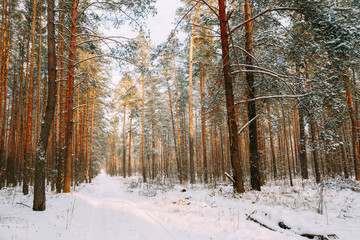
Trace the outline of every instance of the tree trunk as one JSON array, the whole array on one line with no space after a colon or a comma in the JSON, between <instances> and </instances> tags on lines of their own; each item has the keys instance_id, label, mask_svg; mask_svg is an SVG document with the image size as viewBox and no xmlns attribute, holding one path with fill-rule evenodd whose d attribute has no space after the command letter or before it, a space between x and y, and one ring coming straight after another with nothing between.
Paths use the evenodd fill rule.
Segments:
<instances>
[{"instance_id":1,"label":"tree trunk","mask_svg":"<svg viewBox=\"0 0 360 240\"><path fill-rule=\"evenodd\" d=\"M26 126L25 142L24 163L23 189L23 194L27 196L29 189L29 173L31 153L32 131L33 104L33 92L34 92L33 88L34 76L35 48L35 38L36 28L35 30L36 22L36 8L37 0L33 0L33 4L32 27L31 44L30 67L30 71L29 94L27 103Z\"/></svg>"},{"instance_id":2,"label":"tree trunk","mask_svg":"<svg viewBox=\"0 0 360 240\"><path fill-rule=\"evenodd\" d=\"M90 148L89 165L89 181L90 183L93 177L93 165L92 167L93 159L93 144L94 126L94 121L95 115L94 117L95 105L95 100L96 90L95 86L93 86L92 93L92 98L91 123L91 131Z\"/></svg>"},{"instance_id":3,"label":"tree trunk","mask_svg":"<svg viewBox=\"0 0 360 240\"><path fill-rule=\"evenodd\" d=\"M301 174L303 179L309 179L308 175L307 156L306 141L305 126L305 122L304 111L303 106L300 105L298 110L299 126L300 137L299 148L299 156L301 168Z\"/></svg>"},{"instance_id":4,"label":"tree trunk","mask_svg":"<svg viewBox=\"0 0 360 240\"><path fill-rule=\"evenodd\" d=\"M179 115L178 96L177 83L176 70L176 66L175 55L174 57L174 76L175 94L175 99L176 117L177 135L178 149L177 156L178 154L179 164L179 181L181 185L182 183L183 178L182 169L182 153L181 155L182 146L180 134L180 126Z\"/></svg>"},{"instance_id":5,"label":"tree trunk","mask_svg":"<svg viewBox=\"0 0 360 240\"><path fill-rule=\"evenodd\" d=\"M202 153L203 159L203 171L204 183L207 184L208 182L208 175L207 156L207 151L206 144L207 146L206 139L206 119L205 100L205 69L204 65L201 69L200 76L200 82L201 102L201 119L202 139L202 147L203 155Z\"/></svg>"},{"instance_id":6,"label":"tree trunk","mask_svg":"<svg viewBox=\"0 0 360 240\"><path fill-rule=\"evenodd\" d=\"M38 66L36 84L36 99L35 120L35 127L34 131L35 135L33 139L33 146L34 146L33 151L36 155L36 145L39 139L40 127L40 119L42 114L42 110L40 105L41 93L40 95L41 77L41 69L42 55L41 57L42 51L42 30L41 32L42 26L42 0L40 0L40 4L39 25L39 37L38 41L39 45L38 55L37 64Z\"/></svg>"},{"instance_id":7,"label":"tree trunk","mask_svg":"<svg viewBox=\"0 0 360 240\"><path fill-rule=\"evenodd\" d=\"M257 121L256 119L250 123L249 128L249 137L250 159L251 189L260 191L261 189L260 161L258 150L257 130ZM250 20L245 26L245 49L248 53L246 56L246 64L250 66L253 65L253 60L251 55L253 55L253 50L252 27L252 23ZM247 99L250 100L255 99L254 74L251 72L246 72L246 81L248 86ZM256 101L249 101L248 104L248 121L250 121L256 117ZM251 13L250 0L245 0L245 22L251 18ZM247 70L253 70L253 67L246 67Z\"/></svg>"},{"instance_id":8,"label":"tree trunk","mask_svg":"<svg viewBox=\"0 0 360 240\"><path fill-rule=\"evenodd\" d=\"M170 109L171 119L173 133L174 143L175 154L177 165L178 172L179 176L179 181L181 181L180 172L181 174L181 167L179 159L179 152L177 148L177 141L175 127L175 123L173 114L173 110L171 97L171 93L170 86L168 80L166 80L168 92L169 100Z\"/></svg>"},{"instance_id":9,"label":"tree trunk","mask_svg":"<svg viewBox=\"0 0 360 240\"><path fill-rule=\"evenodd\" d=\"M131 146L132 130L132 118L130 115L129 132L129 147L128 145L129 150L128 163L128 177L131 177L131 155L132 157L131 150Z\"/></svg>"},{"instance_id":10,"label":"tree trunk","mask_svg":"<svg viewBox=\"0 0 360 240\"><path fill-rule=\"evenodd\" d=\"M65 149L63 150L65 137L64 136L65 131L64 130L65 126L64 117L65 108L64 99L64 89L65 89L63 81L58 81L58 100L57 98L58 106L58 118L57 136L58 142L57 149L58 147L56 158L56 193L61 193L63 186L63 176L64 168L63 170ZM58 57L59 55L58 61L59 65L58 66L59 70L58 78L63 80L64 76L64 56L63 58L64 52L64 44L61 40L58 45ZM64 13L60 11L60 19L61 25L59 30L59 34L63 36L64 30L64 26L65 20ZM64 7L64 0L60 0L60 9Z\"/></svg>"},{"instance_id":11,"label":"tree trunk","mask_svg":"<svg viewBox=\"0 0 360 240\"><path fill-rule=\"evenodd\" d=\"M143 72L142 75L142 159L142 171L143 181L144 183L147 182L146 174L145 161L145 135L144 137L145 132L143 131L145 131L144 126L145 128L145 77Z\"/></svg>"},{"instance_id":12,"label":"tree trunk","mask_svg":"<svg viewBox=\"0 0 360 240\"><path fill-rule=\"evenodd\" d=\"M271 119L270 105L269 103L265 104L267 105L268 121L268 125L270 137L270 141L271 155L272 165L273 175L274 179L276 179L278 174L277 173L276 161L274 145L273 134Z\"/></svg>"},{"instance_id":13,"label":"tree trunk","mask_svg":"<svg viewBox=\"0 0 360 240\"><path fill-rule=\"evenodd\" d=\"M17 78L15 72L16 74L16 65L15 63L14 70L13 89L12 97L11 116L10 129L9 133L8 142L8 152L7 159L6 172L6 176L7 186L16 186L15 171L15 144L16 136L15 131L18 114L17 115L18 110L16 106L16 103L18 99L18 95L16 94Z\"/></svg>"},{"instance_id":14,"label":"tree trunk","mask_svg":"<svg viewBox=\"0 0 360 240\"><path fill-rule=\"evenodd\" d=\"M292 176L291 165L290 154L289 143L287 135L286 123L286 119L284 111L284 107L282 107L283 123L284 133L285 149L286 147L287 160L289 176L290 184L291 188L293 185ZM291 129L288 130L291 131Z\"/></svg>"},{"instance_id":15,"label":"tree trunk","mask_svg":"<svg viewBox=\"0 0 360 240\"><path fill-rule=\"evenodd\" d=\"M189 161L190 167L190 183L193 184L195 183L195 177L194 156L194 146L193 119L193 80L192 82L193 76L193 62L194 40L194 31L196 19L199 11L198 9L195 14L193 22L191 31L190 44L190 55L189 59L190 63L189 70L189 145L190 157Z\"/></svg>"},{"instance_id":16,"label":"tree trunk","mask_svg":"<svg viewBox=\"0 0 360 240\"><path fill-rule=\"evenodd\" d=\"M73 105L74 87L75 65L75 59L76 37L77 17L78 4L78 0L73 0L72 8L71 23L71 34L69 48L69 58L68 75L66 85L66 114L65 118L66 126L65 145L66 149L64 158L65 162L64 190L64 193L70 193L71 177L72 162L73 144Z\"/></svg>"},{"instance_id":17,"label":"tree trunk","mask_svg":"<svg viewBox=\"0 0 360 240\"><path fill-rule=\"evenodd\" d=\"M234 188L235 192L240 193L244 192L244 189L242 173L242 168L241 163L239 158L238 143L238 133L237 124L235 118L235 111L233 87L233 80L231 74L229 52L229 44L227 24L226 0L218 0L219 6L220 27L221 35L222 57L224 81L225 93L226 98L227 120L229 133L231 161L234 172L232 173L234 174L233 179L235 180L234 184Z\"/></svg>"},{"instance_id":18,"label":"tree trunk","mask_svg":"<svg viewBox=\"0 0 360 240\"><path fill-rule=\"evenodd\" d=\"M122 158L123 162L122 167L123 173L123 177L126 178L126 104L124 101L124 111L123 128L123 160Z\"/></svg>"},{"instance_id":19,"label":"tree trunk","mask_svg":"<svg viewBox=\"0 0 360 240\"><path fill-rule=\"evenodd\" d=\"M316 183L320 183L321 181L320 169L319 164L318 156L317 152L318 150L318 146L316 137L316 133L315 120L311 118L310 121L310 130L312 145L312 152L314 164L314 169L316 181Z\"/></svg>"},{"instance_id":20,"label":"tree trunk","mask_svg":"<svg viewBox=\"0 0 360 240\"><path fill-rule=\"evenodd\" d=\"M347 106L348 106L351 123L351 136L353 151L353 159L354 163L355 179L360 182L360 175L359 156L358 135L356 127L357 125L355 117L355 114L353 100L351 90L351 86L349 76L349 71L348 74L343 77L343 79L345 86L347 102Z\"/></svg>"},{"instance_id":21,"label":"tree trunk","mask_svg":"<svg viewBox=\"0 0 360 240\"><path fill-rule=\"evenodd\" d=\"M151 131L152 140L151 138L152 152L152 179L155 179L156 175L156 154L155 135L155 131L154 114L154 110L153 108L152 119L153 119L152 122L151 126L152 132Z\"/></svg>"},{"instance_id":22,"label":"tree trunk","mask_svg":"<svg viewBox=\"0 0 360 240\"><path fill-rule=\"evenodd\" d=\"M48 142L49 142L49 137L55 113L57 93L56 76L56 55L55 22L55 0L48 0L48 8L47 12L48 18L48 84L48 90L47 105L45 115L41 125L41 129L39 141L37 145L37 149L35 169L35 176L34 195L33 210L40 211L45 210L45 165Z\"/></svg>"},{"instance_id":23,"label":"tree trunk","mask_svg":"<svg viewBox=\"0 0 360 240\"><path fill-rule=\"evenodd\" d=\"M3 88L2 93L2 99L3 109L1 129L0 152L0 190L2 185L4 185L4 179L2 175L6 168L5 167L6 153L5 144L7 117L7 100L8 78L9 67L10 51L10 42L11 40L10 33L6 28L4 38L3 51L1 52L2 56L1 77L1 88ZM9 16L10 15L6 14L5 27L7 27L9 20Z\"/></svg>"}]
</instances>

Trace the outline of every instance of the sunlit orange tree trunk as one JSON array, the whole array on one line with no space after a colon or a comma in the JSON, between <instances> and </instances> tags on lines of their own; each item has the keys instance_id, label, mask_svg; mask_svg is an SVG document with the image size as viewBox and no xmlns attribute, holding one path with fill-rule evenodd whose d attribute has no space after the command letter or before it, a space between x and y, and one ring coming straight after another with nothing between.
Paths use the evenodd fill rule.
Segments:
<instances>
[{"instance_id":1,"label":"sunlit orange tree trunk","mask_svg":"<svg viewBox=\"0 0 360 240\"><path fill-rule=\"evenodd\" d=\"M219 0L219 12L220 26L221 38L222 56L223 72L225 91L226 102L227 116L227 120L229 133L230 147L230 156L231 162L234 172L234 190L239 193L244 192L243 178L242 173L242 168L239 156L238 141L238 129L235 117L235 111L233 85L233 80L231 74L230 63L229 48L228 27L226 7L226 0Z\"/></svg>"},{"instance_id":2,"label":"sunlit orange tree trunk","mask_svg":"<svg viewBox=\"0 0 360 240\"><path fill-rule=\"evenodd\" d=\"M71 29L70 27L71 34L69 46L69 53L68 74L66 86L66 113L65 120L66 128L65 141L65 145L66 149L64 158L65 162L64 189L64 193L70 193L71 177L72 158L73 144L73 107L74 87L75 65L76 36L77 18L78 6L79 0L73 0L72 8L71 23Z\"/></svg>"},{"instance_id":3,"label":"sunlit orange tree trunk","mask_svg":"<svg viewBox=\"0 0 360 240\"><path fill-rule=\"evenodd\" d=\"M25 128L26 126L25 143L24 161L23 184L23 191L24 195L27 195L29 190L29 173L31 153L32 131L33 107L33 96L34 92L33 85L34 79L35 47L35 34L36 28L35 30L36 24L36 8L37 0L33 0L33 4L32 23L31 27L32 31L31 38L31 45L30 66L29 93L28 97L26 115L26 121Z\"/></svg>"}]
</instances>

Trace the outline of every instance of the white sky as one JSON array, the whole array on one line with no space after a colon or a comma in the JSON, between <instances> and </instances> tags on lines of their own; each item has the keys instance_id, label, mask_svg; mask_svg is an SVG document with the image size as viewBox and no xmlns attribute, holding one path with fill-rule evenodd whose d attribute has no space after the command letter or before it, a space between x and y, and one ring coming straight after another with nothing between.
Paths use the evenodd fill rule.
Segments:
<instances>
[{"instance_id":1,"label":"white sky","mask_svg":"<svg viewBox=\"0 0 360 240\"><path fill-rule=\"evenodd\" d=\"M151 38L154 44L158 44L162 42L166 41L167 38L170 32L174 27L174 23L173 25L175 14L177 8L179 8L182 4L180 0L157 0L156 6L158 13L155 17L149 19L148 23L148 27L151 31Z\"/></svg>"},{"instance_id":2,"label":"white sky","mask_svg":"<svg viewBox=\"0 0 360 240\"><path fill-rule=\"evenodd\" d=\"M157 0L155 5L157 10L157 14L153 17L149 17L147 21L147 27L150 31L151 40L153 44L157 45L166 41L169 34L174 27L174 21L176 9L182 6L181 0ZM109 31L104 29L104 34L107 36L113 36L118 35L131 38L135 38L138 33L132 31L130 27L125 25L126 26L122 26L118 29L111 28ZM112 71L112 80L113 84L117 84L117 83L121 77L118 69L113 68Z\"/></svg>"}]
</instances>

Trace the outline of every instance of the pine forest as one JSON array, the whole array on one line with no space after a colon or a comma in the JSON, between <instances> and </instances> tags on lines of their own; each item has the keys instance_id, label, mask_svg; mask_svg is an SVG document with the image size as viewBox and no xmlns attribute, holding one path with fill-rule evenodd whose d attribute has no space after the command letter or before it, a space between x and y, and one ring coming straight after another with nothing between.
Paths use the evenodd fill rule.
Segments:
<instances>
[{"instance_id":1,"label":"pine forest","mask_svg":"<svg viewBox=\"0 0 360 240\"><path fill-rule=\"evenodd\" d=\"M255 239L360 239L360 0L107 0L0 0L0 240L27 239Z\"/></svg>"}]
</instances>

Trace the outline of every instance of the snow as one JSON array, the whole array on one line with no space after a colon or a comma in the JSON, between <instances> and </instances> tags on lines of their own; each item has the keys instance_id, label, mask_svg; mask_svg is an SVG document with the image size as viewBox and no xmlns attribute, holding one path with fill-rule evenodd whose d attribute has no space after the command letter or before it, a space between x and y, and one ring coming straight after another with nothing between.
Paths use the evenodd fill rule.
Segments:
<instances>
[{"instance_id":1,"label":"snow","mask_svg":"<svg viewBox=\"0 0 360 240\"><path fill-rule=\"evenodd\" d=\"M290 187L281 182L263 187L261 192L249 191L240 195L234 195L230 185L220 185L215 189L205 187L201 185L183 186L170 184L150 185L141 183L138 177L127 178L111 177L102 172L91 184L83 184L77 188L75 192L68 194L47 193L47 210L43 212L35 212L28 206L32 206L32 197L22 195L19 187L0 190L0 240L20 240L64 239L68 240L133 239L218 239L275 240L307 239L299 235L308 233L325 235L334 233L342 240L360 239L360 184L351 181L333 180L320 186L308 181L295 180L295 187ZM251 217L277 231L272 231L250 220ZM278 222L282 222L291 229L280 228Z\"/></svg>"}]
</instances>

